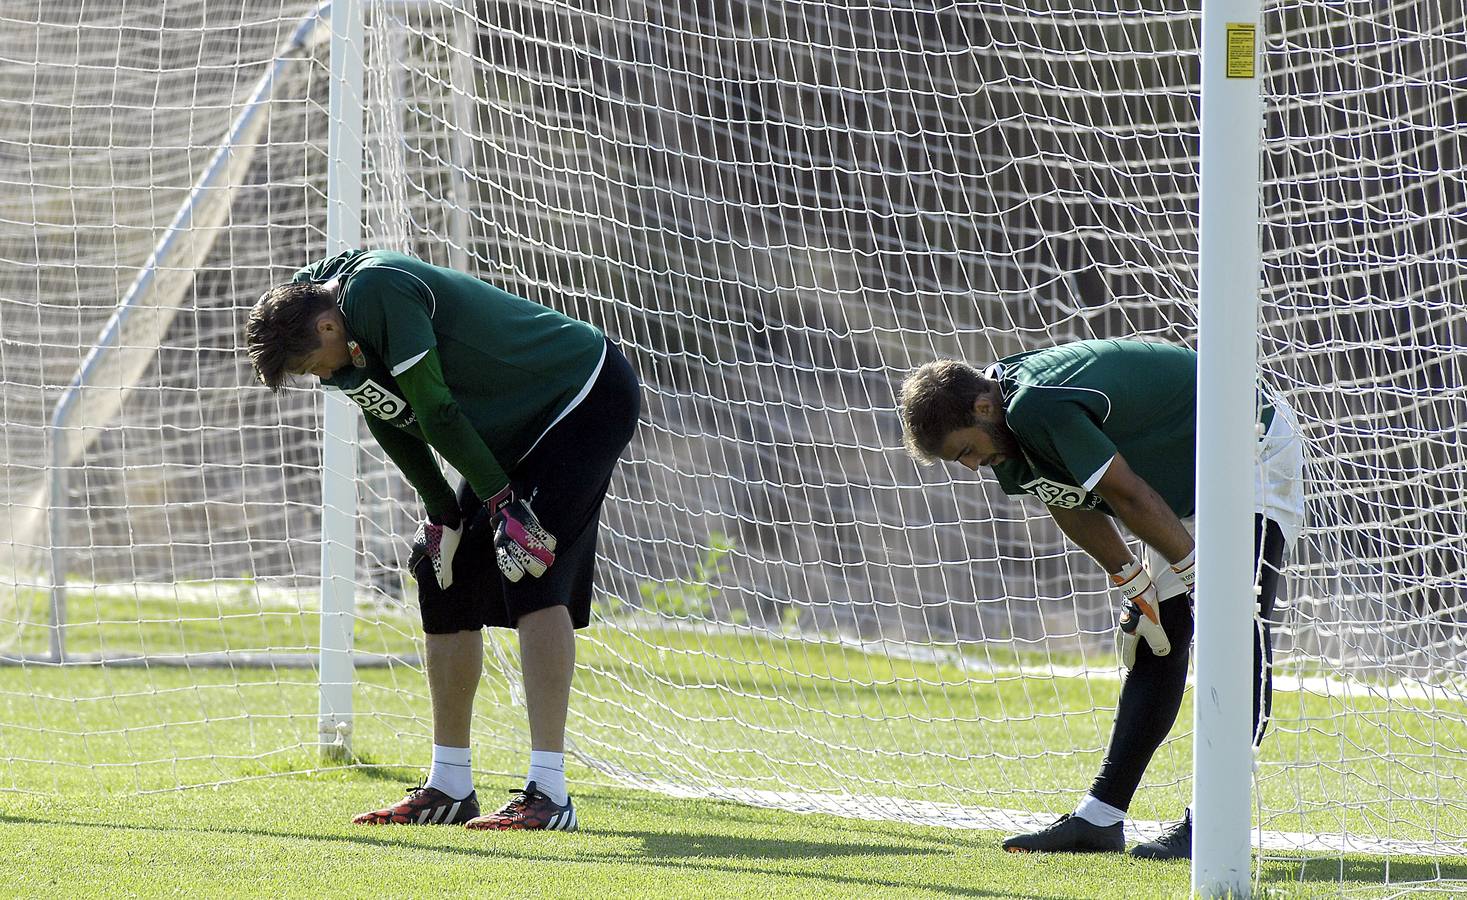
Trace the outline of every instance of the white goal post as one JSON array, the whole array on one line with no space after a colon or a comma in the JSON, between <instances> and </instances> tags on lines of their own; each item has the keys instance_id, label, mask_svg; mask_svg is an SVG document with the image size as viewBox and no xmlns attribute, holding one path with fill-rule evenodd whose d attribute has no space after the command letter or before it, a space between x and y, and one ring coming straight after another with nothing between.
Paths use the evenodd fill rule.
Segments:
<instances>
[{"instance_id":1,"label":"white goal post","mask_svg":"<svg viewBox=\"0 0 1467 900\"><path fill-rule=\"evenodd\" d=\"M712 7L662 2L182 0L146 10L116 1L28 0L0 16L18 40L0 50L0 280L0 790L37 791L82 781L132 790L174 790L342 764L422 765L430 733L414 588L402 571L419 503L348 407L301 383L275 396L253 382L240 346L246 312L259 294L306 262L353 244L412 251L595 323L622 345L644 381L644 417L606 503L592 626L582 633L570 725L579 778L798 809L1001 830L1031 826L1073 809L1102 759L1119 684L1107 579L1034 505L1003 497L991 480L916 466L902 453L893 391L906 370L941 355L981 362L1070 339L1131 336L1200 346L1207 418L1201 421L1197 684L1132 806L1131 838L1147 837L1197 799L1199 891L1265 887L1284 875L1449 891L1467 886L1467 765L1467 479L1459 427L1467 397L1467 188L1462 176L1467 13L1445 0L1360 4L1139 0L1120 9L1077 3L842 4L825 0L741 0ZM1244 605L1207 604L1253 549L1242 527L1255 374L1297 408L1309 461L1308 528L1288 560L1274 625L1276 690L1271 731L1256 759L1245 751ZM494 635L474 724L477 760L519 759L524 733L514 636ZM1208 55L1253 22L1255 77L1216 78ZM1213 705L1214 685L1243 691Z\"/></svg>"},{"instance_id":2,"label":"white goal post","mask_svg":"<svg viewBox=\"0 0 1467 900\"><path fill-rule=\"evenodd\" d=\"M1236 377L1258 369L1259 176L1262 121L1256 66L1260 0L1206 0L1202 10L1198 291L1199 295L1196 548L1198 573L1196 613L1193 844L1192 891L1202 897L1247 897L1251 882L1249 828L1252 812L1250 727L1253 678L1251 652L1253 625L1253 559L1254 469L1260 464L1256 431L1256 388L1252 379Z\"/></svg>"}]
</instances>

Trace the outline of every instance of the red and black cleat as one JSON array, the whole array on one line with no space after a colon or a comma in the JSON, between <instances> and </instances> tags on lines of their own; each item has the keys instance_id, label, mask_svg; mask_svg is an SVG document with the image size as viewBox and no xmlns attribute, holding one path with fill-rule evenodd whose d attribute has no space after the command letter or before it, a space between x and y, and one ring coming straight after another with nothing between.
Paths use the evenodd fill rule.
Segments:
<instances>
[{"instance_id":1,"label":"red and black cleat","mask_svg":"<svg viewBox=\"0 0 1467 900\"><path fill-rule=\"evenodd\" d=\"M570 797L562 807L537 789L532 781L524 789L515 791L509 802L497 812L477 817L466 823L466 828L478 830L545 830L573 832L577 830L576 815Z\"/></svg>"},{"instance_id":2,"label":"red and black cleat","mask_svg":"<svg viewBox=\"0 0 1467 900\"><path fill-rule=\"evenodd\" d=\"M361 814L353 818L353 824L375 825L398 824L408 825L413 824L421 825L434 824L452 825L465 823L479 815L480 811L475 791L458 801L439 790L421 784L411 790L403 800L393 806Z\"/></svg>"}]
</instances>

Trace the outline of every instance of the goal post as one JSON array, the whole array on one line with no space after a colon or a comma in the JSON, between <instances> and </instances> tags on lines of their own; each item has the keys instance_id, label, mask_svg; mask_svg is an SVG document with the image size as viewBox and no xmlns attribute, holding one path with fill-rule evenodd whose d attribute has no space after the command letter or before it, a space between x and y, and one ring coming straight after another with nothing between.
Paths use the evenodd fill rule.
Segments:
<instances>
[{"instance_id":1,"label":"goal post","mask_svg":"<svg viewBox=\"0 0 1467 900\"><path fill-rule=\"evenodd\" d=\"M1251 894L1250 839L1253 761L1250 720L1252 700L1253 564L1254 469L1259 463L1255 430L1258 362L1259 184L1262 120L1257 76L1260 0L1207 0L1202 4L1201 61L1198 378L1196 551L1197 555L1194 773L1193 892L1202 897L1247 897Z\"/></svg>"},{"instance_id":2,"label":"goal post","mask_svg":"<svg viewBox=\"0 0 1467 900\"><path fill-rule=\"evenodd\" d=\"M359 414L354 404L338 391L323 392L320 617L320 742L324 756L342 761L350 760L355 676L352 663L355 603L357 490L357 441ZM365 128L364 79L365 31L361 0L332 0L331 23L326 215L326 254L334 255L362 245L362 230L364 132Z\"/></svg>"},{"instance_id":3,"label":"goal post","mask_svg":"<svg viewBox=\"0 0 1467 900\"><path fill-rule=\"evenodd\" d=\"M1408 885L1450 891L1467 883L1452 855L1467 855L1467 621L1461 598L1467 499L1458 430L1467 362L1460 103L1467 12L1442 2L1265 4L1252 13L1171 0L1031 7L984 3L893 8L798 0L560 6L527 0L360 3L360 29L310 0L181 1L161 7L37 0L35 15L0 14L21 39L0 49L0 157L27 163L0 169L0 426L0 790L174 790L349 764L423 766L431 732L414 587L403 571L420 504L350 409L303 383L273 395L253 382L240 342L249 306L303 264L358 242L453 266L602 327L629 355L643 380L644 416L605 503L593 621L581 634L571 711L572 777L786 808L994 830L1030 829L1074 808L1103 757L1120 685L1108 579L1035 507L959 470L917 467L902 453L894 392L905 371L941 355L982 363L1067 340L1126 336L1202 347L1204 390L1232 391L1215 408L1251 421L1254 375L1292 402L1308 452L1308 527L1288 558L1276 624L1274 718L1259 757L1227 751L1248 687L1238 680L1247 610L1206 602L1252 568L1242 510L1253 450L1221 415L1202 421L1197 680L1129 812L1128 839L1149 839L1196 799L1200 892L1327 876L1345 890ZM489 639L472 732L482 775L520 765L525 737L514 635ZM149 289L151 329L119 335L128 378L86 383L88 414L47 425L129 288L153 259L169 290ZM186 220L188 257L153 253L270 70L277 80L208 194L220 209ZM1212 85L1219 12L1223 25L1256 22L1256 77ZM1255 112L1216 115L1219 99L1253 90ZM48 479L64 471L54 519L42 529ZM1214 229L1217 204L1234 208L1232 231ZM1243 364L1212 352L1229 335Z\"/></svg>"}]
</instances>

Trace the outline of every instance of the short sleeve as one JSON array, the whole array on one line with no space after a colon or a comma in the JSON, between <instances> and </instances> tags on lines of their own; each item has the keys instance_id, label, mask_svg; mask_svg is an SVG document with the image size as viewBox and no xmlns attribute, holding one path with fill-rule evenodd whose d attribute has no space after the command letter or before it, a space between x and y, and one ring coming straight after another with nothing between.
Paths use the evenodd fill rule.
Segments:
<instances>
[{"instance_id":1,"label":"short sleeve","mask_svg":"<svg viewBox=\"0 0 1467 900\"><path fill-rule=\"evenodd\" d=\"M432 323L437 304L431 288L418 276L405 270L382 266L372 266L353 275L348 283L343 310L352 334L375 350L395 377L422 359L437 344Z\"/></svg>"},{"instance_id":2,"label":"short sleeve","mask_svg":"<svg viewBox=\"0 0 1467 900\"><path fill-rule=\"evenodd\" d=\"M1082 403L1064 396L1062 392L1057 391L1052 394L1029 395L1022 405L1008 411L1007 424L1021 443L1034 454L1072 476L1075 484L1091 488L1096 478L1117 454L1117 448Z\"/></svg>"},{"instance_id":3,"label":"short sleeve","mask_svg":"<svg viewBox=\"0 0 1467 900\"><path fill-rule=\"evenodd\" d=\"M291 278L292 283L314 282L324 280L319 273L327 263L327 259L316 263L305 266L297 270Z\"/></svg>"}]
</instances>

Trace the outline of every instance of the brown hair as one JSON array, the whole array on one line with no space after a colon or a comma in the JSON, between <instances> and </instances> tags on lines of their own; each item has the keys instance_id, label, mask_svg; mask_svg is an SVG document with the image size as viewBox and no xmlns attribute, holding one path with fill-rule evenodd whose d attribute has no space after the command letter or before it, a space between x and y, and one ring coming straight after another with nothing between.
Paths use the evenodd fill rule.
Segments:
<instances>
[{"instance_id":1,"label":"brown hair","mask_svg":"<svg viewBox=\"0 0 1467 900\"><path fill-rule=\"evenodd\" d=\"M901 385L899 393L899 410L903 431L903 440L908 454L924 466L939 462L941 444L953 431L976 425L975 404L979 398L998 387L973 367L959 360L941 359L923 365L907 374Z\"/></svg>"},{"instance_id":2,"label":"brown hair","mask_svg":"<svg viewBox=\"0 0 1467 900\"><path fill-rule=\"evenodd\" d=\"M311 282L292 282L275 286L264 293L251 309L246 329L246 345L250 361L260 382L277 393L286 381L288 364L319 349L321 339L313 326L319 315L335 305L334 293L325 285Z\"/></svg>"}]
</instances>

